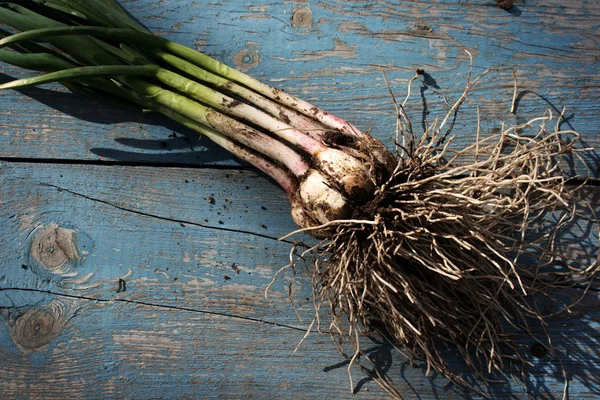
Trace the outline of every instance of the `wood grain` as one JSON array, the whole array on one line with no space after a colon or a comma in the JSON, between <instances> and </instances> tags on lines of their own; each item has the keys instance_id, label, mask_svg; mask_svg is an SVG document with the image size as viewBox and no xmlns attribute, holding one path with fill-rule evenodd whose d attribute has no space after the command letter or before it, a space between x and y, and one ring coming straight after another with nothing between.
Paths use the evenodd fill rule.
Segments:
<instances>
[{"instance_id":1,"label":"wood grain","mask_svg":"<svg viewBox=\"0 0 600 400\"><path fill-rule=\"evenodd\" d=\"M517 74L519 89L517 113L510 114L513 84L510 70L492 75L474 89L455 129L457 146L473 141L476 129L476 104L481 108L483 134L499 128L501 123L518 124L551 110L556 115L566 108L564 128L578 130L588 145L597 145L600 86L597 20L600 5L593 1L518 1L509 12L496 6L493 0L463 1L308 1L268 2L222 0L208 4L186 0L159 1L151 0L123 0L122 5L142 23L157 34L203 51L258 78L305 98L367 130L391 146L394 127L394 108L382 77L384 71L396 96L404 97L407 82L421 67L429 74L415 83L407 108L417 128L445 113L464 89L469 63L468 50L474 57L474 75L488 68L513 66ZM0 92L0 124L0 157L94 160L115 160L134 163L176 163L188 165L238 165L232 158L205 140L185 137L186 131L156 117L135 115L68 94L42 89L28 89L21 92ZM20 78L25 73L2 65L0 72ZM590 153L587 157L592 174L597 175L597 157ZM294 22L299 12L310 16L310 22ZM590 175L584 167L578 166L573 174Z\"/></svg>"},{"instance_id":2,"label":"wood grain","mask_svg":"<svg viewBox=\"0 0 600 400\"><path fill-rule=\"evenodd\" d=\"M386 394L353 368L355 395L351 393L345 363L327 334L312 333L297 353L293 352L313 318L309 272L300 268L293 287L294 310L288 299L289 270L276 280L266 300L263 292L279 268L287 264L292 244L276 239L295 229L286 197L274 184L211 143L157 116L137 115L73 95L54 85L0 94L0 398L53 399L76 398L208 398L381 399ZM463 91L470 61L466 49L474 56L474 75L492 67L514 66L519 86L517 114L510 114L513 84L509 70L491 76L475 88L455 129L457 146L474 141L477 105L481 106L483 134L538 116L549 109L556 114L566 107L564 129L578 129L587 145L598 145L600 127L600 60L598 20L600 5L597 1L515 1L512 10L503 10L492 0L391 1L335 0L253 1L121 0L123 7L155 33L205 52L256 77L318 104L392 145L395 111L381 73L385 72L394 94L403 99L408 81L420 67L428 73L414 84L407 110L418 128L444 114ZM548 327L557 353L532 357L526 386L509 381L483 390L499 399L562 398L565 369L571 398L596 400L600 395L600 298L594 290L573 313L556 319ZM364 337L364 346L380 368L387 371L407 399L477 399L433 373L426 377L424 364L410 365L400 354L373 338ZM568 233L573 254L597 254L597 234L579 222ZM591 185L584 195L596 208L600 208L600 188ZM598 177L598 155L592 150L585 155L592 176ZM0 65L1 79L25 76L29 73ZM582 165L574 164L569 173L581 176L591 174ZM530 350L534 341L522 338L521 345ZM301 235L292 239L308 243L313 239Z\"/></svg>"},{"instance_id":3,"label":"wood grain","mask_svg":"<svg viewBox=\"0 0 600 400\"><path fill-rule=\"evenodd\" d=\"M41 168L35 163L2 163L0 172L3 181L0 246L4 253L0 273L0 368L0 393L9 398L113 397L118 398L383 398L383 392L355 369L353 373L359 396L351 395L345 364L327 335L311 334L297 353L292 353L313 318L309 272L299 269L292 296L301 322L288 301L289 272L278 279L265 300L264 291L277 269L286 263L291 245L274 239L294 228L284 194L255 172L205 169L68 165ZM576 316L558 319L548 327L558 350L557 356L534 357L529 390L540 396L558 396L562 390L561 362L568 368L571 395L589 399L600 394L599 367L598 293L583 301ZM365 338L364 346L397 383L407 398L471 398L436 375L425 378L423 365L410 366L399 353ZM32 245L48 232L47 226L72 231L77 256L61 270L49 269L32 255ZM491 387L490 392L498 397L525 392L517 383ZM586 199L598 199L600 191L591 189ZM522 345L528 348L534 342L524 339Z\"/></svg>"}]
</instances>

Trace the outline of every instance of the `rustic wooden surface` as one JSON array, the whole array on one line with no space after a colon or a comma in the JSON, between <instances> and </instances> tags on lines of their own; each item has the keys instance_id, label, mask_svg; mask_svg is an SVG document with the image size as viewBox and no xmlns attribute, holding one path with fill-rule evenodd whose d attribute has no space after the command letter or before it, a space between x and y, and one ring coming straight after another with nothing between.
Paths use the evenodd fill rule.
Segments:
<instances>
[{"instance_id":1,"label":"rustic wooden surface","mask_svg":"<svg viewBox=\"0 0 600 400\"><path fill-rule=\"evenodd\" d=\"M276 271L287 262L291 245L275 239L294 229L285 196L268 180L208 142L160 118L131 114L68 93L55 86L0 93L0 319L0 398L384 398L384 392L354 369L355 396L350 391L346 366L327 335L311 334L298 352L292 353L311 320L310 281L306 272L300 270L293 290L300 321L287 299L288 274L277 280L266 300L262 294ZM472 141L476 122L475 104L481 106L483 132L527 120L549 109L556 113L566 106L565 128L577 129L591 147L600 142L599 1L517 1L509 11L498 8L493 0L393 1L260 1L122 0L121 4L152 31L210 54L253 75L312 101L391 144L395 113L381 74L384 70L395 94L404 96L407 82L420 67L429 74L415 83L408 109L417 126L442 114L460 96L469 67L468 51L474 56L474 75L490 67L515 66L519 87L517 113L509 114L513 83L510 71L493 75L475 89L456 128L458 145ZM562 398L564 364L571 398L591 399L600 397L600 310L598 292L593 292L575 313L549 325L558 354L530 358L534 364L525 387L517 383L495 384L488 393L499 398ZM426 377L423 365L410 366L386 345L364 340L371 354L394 379L407 399L472 398L437 375ZM586 153L587 166L573 164L572 175L598 177L597 152ZM25 76L26 72L0 65L1 78ZM572 232L573 240L588 245L590 233L582 228ZM591 186L586 194L598 206L600 190Z\"/></svg>"}]
</instances>

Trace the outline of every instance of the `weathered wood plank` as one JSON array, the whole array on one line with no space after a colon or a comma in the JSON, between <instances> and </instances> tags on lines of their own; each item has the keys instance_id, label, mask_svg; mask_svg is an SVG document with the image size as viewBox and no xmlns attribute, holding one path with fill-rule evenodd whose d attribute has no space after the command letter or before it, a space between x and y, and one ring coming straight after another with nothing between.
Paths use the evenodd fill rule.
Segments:
<instances>
[{"instance_id":1,"label":"weathered wood plank","mask_svg":"<svg viewBox=\"0 0 600 400\"><path fill-rule=\"evenodd\" d=\"M3 201L3 224L2 237L8 247L17 248L31 246L37 236L50 236L52 232L39 231L39 227L54 224L64 229L77 230L82 252L89 252L77 268L78 276L61 281L61 286L88 295L118 288L117 278L126 274L130 268L135 276L142 271L153 275L152 279L143 279L139 284L158 294L166 281L181 285L183 278L172 276L172 264L179 266L178 273L184 273L195 295L185 289L178 295L191 305L207 301L216 307L240 306L237 315L256 308L247 302L246 292L250 288L235 282L243 277L245 284L256 287L255 301L262 302L259 287L265 288L277 268L283 266L291 247L290 243L278 242L277 238L295 229L286 197L278 188L253 172L208 170L138 168L134 167L79 167L60 165L40 169L34 164L11 164L3 165L2 173L9 197ZM36 267L40 257L29 251L20 254L10 252L9 264L31 266L28 274L54 277L43 268ZM219 293L226 286L235 287L234 293L215 300L211 293ZM84 282L78 282L91 271L94 276ZM174 294L166 290L165 298ZM195 281L200 272L203 280ZM263 318L258 315L245 315L249 317ZM240 272L236 274L234 263ZM63 249L63 245L53 246Z\"/></svg>"},{"instance_id":2,"label":"weathered wood plank","mask_svg":"<svg viewBox=\"0 0 600 400\"><path fill-rule=\"evenodd\" d=\"M516 116L509 113L512 94L512 75L506 72L491 77L474 91L455 130L459 137L457 145L473 140L477 118L474 105L481 105L483 132L499 128L501 121L511 124L523 122L550 109L556 114L566 106L567 123L563 127L578 129L589 145L598 145L600 82L597 19L600 5L593 1L517 1L510 12L497 8L492 0L462 2L421 0L412 2L343 0L270 2L226 0L214 2L123 0L122 5L154 32L186 45L200 49L259 78L306 98L352 122L390 144L394 125L394 109L381 75L385 71L396 94L403 98L406 84L417 68L424 68L430 75L414 84L413 99L406 107L418 127L424 115L429 122L448 109L445 99L453 103L463 90L469 63L466 49L473 54L476 74L490 67L515 66L519 84L519 100ZM166 130L162 119L138 116L108 107L97 107L94 102L76 97L32 89L22 94L14 92L0 93L0 157L95 159L115 159L133 162L179 163L199 165L236 164L230 157L205 141L189 143L181 138L171 138L172 131L183 132L170 124ZM17 77L24 76L22 72L3 66L0 72ZM595 175L598 166L596 156L589 154L588 159ZM588 174L581 168L573 173Z\"/></svg>"},{"instance_id":3,"label":"weathered wood plank","mask_svg":"<svg viewBox=\"0 0 600 400\"><path fill-rule=\"evenodd\" d=\"M251 170L236 170L237 163L230 155L157 117L139 116L61 92L32 89L21 92L0 92L0 157L14 161L0 165L0 257L0 398L152 398L358 398L349 392L345 365L327 336L311 335L298 354L291 353L311 320L310 281L305 271L299 271L293 295L301 323L286 298L289 273L277 280L267 301L262 294L277 269L287 262L290 246L274 239L294 229L285 195ZM344 0L268 2L221 0L217 2L122 0L122 4L145 25L162 36L202 50L261 79L309 99L390 143L394 110L380 72L385 71L395 93L401 98L416 68L424 68L430 75L413 85L413 100L406 106L418 127L423 115L430 122L460 95L469 66L467 50L475 56L475 74L489 67L516 66L520 92L517 115L508 114L512 95L512 77L509 71L491 77L476 89L457 128L458 144L472 141L476 121L475 104L481 105L483 133L500 127L500 120L518 124L551 108L556 114L566 105L568 121L563 127L579 129L588 144L598 145L600 98L598 28L599 2L519 1L510 13L495 7L493 1L418 0L413 2ZM560 398L563 394L561 361L568 375L570 398L594 399L600 396L600 357L599 296L595 291L574 314L555 321L547 327L558 350L557 357L530 357L535 366L528 378L529 396L519 384L494 385L489 392L499 398ZM365 344L407 398L472 398L439 377L424 377L424 366L409 367L398 353L365 339ZM583 227L572 229L573 251L584 251L593 236ZM359 383L359 398L381 398L384 394L373 382ZM133 164L153 164L154 168L86 165L90 160L116 160ZM194 166L226 165L231 169L155 168L167 163ZM76 164L34 163L40 159L78 160ZM0 72L19 78L24 72L0 65ZM597 175L597 156L590 153L587 160ZM589 192L597 205L600 191L594 187ZM354 370L355 384L363 376Z\"/></svg>"},{"instance_id":4,"label":"weathered wood plank","mask_svg":"<svg viewBox=\"0 0 600 400\"><path fill-rule=\"evenodd\" d=\"M300 322L286 298L289 273L277 280L267 301L262 293L279 267L286 263L291 245L270 239L293 229L286 198L275 186L253 172L202 169L72 165L41 166L34 163L2 163L0 175L4 190L0 194L0 246L1 252L0 283L0 393L6 398L114 397L119 398L382 398L384 394L372 381L359 384L359 397L350 393L345 364L327 335L312 334L297 354L292 352L312 318L308 272L299 269L294 291L295 304L304 321ZM559 351L557 357L530 358L534 364L528 389L538 398L559 398L562 392L561 360L568 374L572 398L596 398L600 392L600 336L597 292L582 303L576 315L556 320L548 328ZM410 367L397 352L365 340L365 345L389 373L407 398L472 398L436 375L426 379L423 366ZM494 385L490 392L499 397L528 398L519 384ZM596 204L600 191L594 187L587 193ZM354 370L355 385L363 376ZM75 241L75 253L68 241Z\"/></svg>"}]
</instances>

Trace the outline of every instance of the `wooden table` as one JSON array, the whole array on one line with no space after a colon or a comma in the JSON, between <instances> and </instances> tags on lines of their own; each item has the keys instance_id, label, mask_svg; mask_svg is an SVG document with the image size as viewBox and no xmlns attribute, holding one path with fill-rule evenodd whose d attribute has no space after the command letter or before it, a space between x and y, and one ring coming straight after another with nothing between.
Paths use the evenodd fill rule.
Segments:
<instances>
[{"instance_id":1,"label":"wooden table","mask_svg":"<svg viewBox=\"0 0 600 400\"><path fill-rule=\"evenodd\" d=\"M313 316L309 273L300 269L292 290L300 321L288 299L289 272L279 276L266 299L263 292L277 270L287 263L291 246L276 239L294 229L285 195L266 178L207 141L159 117L122 111L67 92L56 86L0 93L0 319L0 398L326 398L379 399L386 393L353 368L355 396L351 393L346 364L327 335L313 334L293 353ZM256 77L312 101L392 145L396 114L382 75L383 71L397 97L404 98L408 81L419 67L427 73L415 82L407 109L417 127L445 113L463 91L472 53L474 75L490 67L514 66L518 81L517 111L510 114L513 80L510 70L493 74L474 89L456 127L457 145L473 142L479 104L483 133L542 115L547 109L556 114L565 106L566 125L580 132L586 145L595 146L600 138L600 1L519 0L507 11L491 0L391 1L334 0L262 1L121 0L123 6L153 32L205 52ZM558 354L533 358L527 386L510 382L493 386L489 393L500 398L561 398L563 390L562 362L566 369L571 399L591 399L600 397L600 310L598 292L593 292L573 316L553 322L550 326ZM470 398L469 394L434 374L426 378L424 365L411 366L388 346L365 340L370 353L391 376L407 399ZM598 176L597 154L587 153L591 173L578 164L572 167L573 176ZM2 65L3 79L26 76L27 72ZM586 190L599 206L597 185Z\"/></svg>"}]
</instances>

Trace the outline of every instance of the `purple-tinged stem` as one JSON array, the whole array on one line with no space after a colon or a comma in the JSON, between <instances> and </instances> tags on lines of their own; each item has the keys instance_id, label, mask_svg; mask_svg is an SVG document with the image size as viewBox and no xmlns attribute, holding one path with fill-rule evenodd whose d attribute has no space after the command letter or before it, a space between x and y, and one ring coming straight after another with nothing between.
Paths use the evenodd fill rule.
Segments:
<instances>
[{"instance_id":1,"label":"purple-tinged stem","mask_svg":"<svg viewBox=\"0 0 600 400\"><path fill-rule=\"evenodd\" d=\"M158 106L154 110L179 123L205 136L218 145L242 160L254 166L270 177L289 195L296 193L298 186L296 179L289 175L289 173L283 168L256 152L235 142L226 136L213 129L199 123L184 116L169 108L162 106Z\"/></svg>"},{"instance_id":2,"label":"purple-tinged stem","mask_svg":"<svg viewBox=\"0 0 600 400\"><path fill-rule=\"evenodd\" d=\"M310 165L303 157L280 141L270 136L244 124L213 109L176 93L150 83L132 80L128 82L135 90L151 98L154 103L167 108L175 110L181 115L194 121L210 127L228 137L232 140L284 165L295 177L302 177L311 169Z\"/></svg>"}]
</instances>

